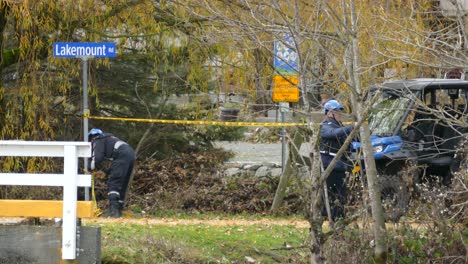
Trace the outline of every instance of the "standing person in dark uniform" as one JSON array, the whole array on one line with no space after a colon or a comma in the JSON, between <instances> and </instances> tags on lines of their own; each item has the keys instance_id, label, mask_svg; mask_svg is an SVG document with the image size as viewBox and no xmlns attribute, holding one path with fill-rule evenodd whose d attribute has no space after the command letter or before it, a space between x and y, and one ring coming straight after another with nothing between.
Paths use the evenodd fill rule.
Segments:
<instances>
[{"instance_id":1,"label":"standing person in dark uniform","mask_svg":"<svg viewBox=\"0 0 468 264\"><path fill-rule=\"evenodd\" d=\"M336 100L333 99L328 101L324 105L324 113L326 117L321 126L321 135L320 150L322 162L325 169L326 169L354 127L353 125L344 126L341 122L344 109L342 105ZM331 215L333 220L344 217L344 206L346 202L347 188L345 181L346 172L347 168L346 159L343 154L341 159L336 164L326 181L331 210Z\"/></svg>"},{"instance_id":2,"label":"standing person in dark uniform","mask_svg":"<svg viewBox=\"0 0 468 264\"><path fill-rule=\"evenodd\" d=\"M105 133L100 129L94 128L89 131L88 136L89 140L92 144L92 156L90 160L89 167L90 170L100 169L103 161L106 159L112 161L108 176L108 188L109 210L104 216L107 217L117 218L122 216L122 212L126 196L127 187L128 187L135 161L135 155L134 151L129 144L109 133Z\"/></svg>"}]
</instances>

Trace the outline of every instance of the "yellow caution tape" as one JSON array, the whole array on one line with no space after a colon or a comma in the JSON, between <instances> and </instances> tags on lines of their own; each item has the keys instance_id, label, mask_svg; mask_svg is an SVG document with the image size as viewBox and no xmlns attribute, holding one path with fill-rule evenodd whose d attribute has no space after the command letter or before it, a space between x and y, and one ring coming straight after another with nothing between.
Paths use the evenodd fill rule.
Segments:
<instances>
[{"instance_id":1,"label":"yellow caution tape","mask_svg":"<svg viewBox=\"0 0 468 264\"><path fill-rule=\"evenodd\" d=\"M285 127L300 126L309 125L306 123L282 123L260 122L238 122L214 121L192 120L175 120L153 119L134 118L112 117L108 117L92 116L84 115L85 118L101 120L125 121L134 122L145 122L167 124L172 124L195 125L206 125L229 126L252 126L275 127Z\"/></svg>"},{"instance_id":2,"label":"yellow caution tape","mask_svg":"<svg viewBox=\"0 0 468 264\"><path fill-rule=\"evenodd\" d=\"M91 177L92 182L91 187L91 193L92 201L94 205L94 213L95 217L98 217L102 215L103 213L103 211L98 207L95 192L95 174L93 173Z\"/></svg>"},{"instance_id":3,"label":"yellow caution tape","mask_svg":"<svg viewBox=\"0 0 468 264\"><path fill-rule=\"evenodd\" d=\"M135 122L147 122L152 123L171 124L194 125L206 125L229 126L244 126L267 127L282 127L305 126L312 123L284 123L278 122L274 123L270 122L238 122L216 121L194 120L176 120L154 119L135 118L115 117L111 117L91 116L86 114L82 116L89 119L104 120L120 121ZM354 124L354 122L342 122L346 125L350 124Z\"/></svg>"}]
</instances>

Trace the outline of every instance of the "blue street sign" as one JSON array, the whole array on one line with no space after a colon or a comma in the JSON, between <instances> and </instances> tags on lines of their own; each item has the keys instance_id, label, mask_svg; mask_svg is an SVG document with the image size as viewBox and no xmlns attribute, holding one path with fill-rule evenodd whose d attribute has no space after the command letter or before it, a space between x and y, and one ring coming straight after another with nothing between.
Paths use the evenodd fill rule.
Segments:
<instances>
[{"instance_id":1,"label":"blue street sign","mask_svg":"<svg viewBox=\"0 0 468 264\"><path fill-rule=\"evenodd\" d=\"M81 57L102 58L111 58L116 57L116 44L112 42L55 42L53 45L53 53L54 57L61 58L77 58Z\"/></svg>"}]
</instances>

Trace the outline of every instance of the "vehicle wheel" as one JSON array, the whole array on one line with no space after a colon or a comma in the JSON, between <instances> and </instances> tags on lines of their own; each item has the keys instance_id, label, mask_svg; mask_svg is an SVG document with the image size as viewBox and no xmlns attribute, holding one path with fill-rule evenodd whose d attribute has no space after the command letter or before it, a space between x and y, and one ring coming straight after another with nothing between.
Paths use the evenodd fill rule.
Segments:
<instances>
[{"instance_id":1,"label":"vehicle wheel","mask_svg":"<svg viewBox=\"0 0 468 264\"><path fill-rule=\"evenodd\" d=\"M409 203L410 197L410 193L406 185L400 177L393 175L379 175L379 184L381 192L382 201L382 205L384 210L386 220L396 222L406 213Z\"/></svg>"}]
</instances>

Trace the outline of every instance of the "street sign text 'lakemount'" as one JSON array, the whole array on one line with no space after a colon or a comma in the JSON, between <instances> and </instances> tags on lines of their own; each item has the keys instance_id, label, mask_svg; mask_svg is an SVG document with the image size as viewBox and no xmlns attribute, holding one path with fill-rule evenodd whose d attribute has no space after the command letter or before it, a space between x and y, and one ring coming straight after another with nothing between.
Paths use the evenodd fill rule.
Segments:
<instances>
[{"instance_id":1,"label":"street sign text 'lakemount'","mask_svg":"<svg viewBox=\"0 0 468 264\"><path fill-rule=\"evenodd\" d=\"M111 58L116 57L116 44L112 42L55 42L53 45L53 53L54 57L67 58L92 57L93 58Z\"/></svg>"}]
</instances>

